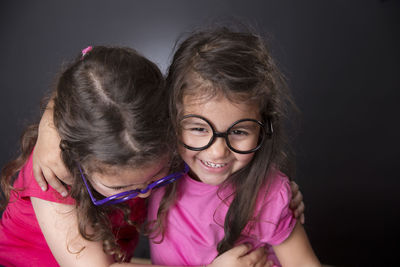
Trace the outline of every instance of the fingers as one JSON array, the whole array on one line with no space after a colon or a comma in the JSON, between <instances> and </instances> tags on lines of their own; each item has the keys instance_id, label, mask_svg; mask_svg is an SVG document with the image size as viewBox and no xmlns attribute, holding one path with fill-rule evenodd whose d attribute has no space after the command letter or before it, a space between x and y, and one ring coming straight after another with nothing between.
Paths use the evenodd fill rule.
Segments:
<instances>
[{"instance_id":1,"label":"fingers","mask_svg":"<svg viewBox=\"0 0 400 267\"><path fill-rule=\"evenodd\" d=\"M263 257L261 257L258 262L257 261L254 265L254 267L261 267L270 266L268 265L267 264L267 257L265 256Z\"/></svg>"},{"instance_id":2,"label":"fingers","mask_svg":"<svg viewBox=\"0 0 400 267\"><path fill-rule=\"evenodd\" d=\"M249 267L253 266L246 263L242 259L247 257L247 253L251 250L251 246L246 244L242 244L235 247L225 252L214 259L212 263L207 266L218 267L245 267L249 266Z\"/></svg>"},{"instance_id":3,"label":"fingers","mask_svg":"<svg viewBox=\"0 0 400 267\"><path fill-rule=\"evenodd\" d=\"M68 194L67 190L61 182L57 177L51 170L47 168L43 168L43 174L49 185L62 195L64 197L66 197Z\"/></svg>"},{"instance_id":4,"label":"fingers","mask_svg":"<svg viewBox=\"0 0 400 267\"><path fill-rule=\"evenodd\" d=\"M299 206L303 199L302 193L299 191L299 187L298 186L295 182L291 181L290 183L292 194L292 198L290 204L290 208L293 209L297 209L298 205Z\"/></svg>"},{"instance_id":5,"label":"fingers","mask_svg":"<svg viewBox=\"0 0 400 267\"><path fill-rule=\"evenodd\" d=\"M297 208L297 206L298 206L302 203L303 199L302 193L299 191L298 190L296 194L292 194L292 199L290 203L290 206L293 210L293 208Z\"/></svg>"},{"instance_id":6,"label":"fingers","mask_svg":"<svg viewBox=\"0 0 400 267\"><path fill-rule=\"evenodd\" d=\"M253 266L264 266L266 261L267 261L267 257L265 252L265 248L263 247L261 247L257 249L242 257L242 260L248 264L246 265Z\"/></svg>"},{"instance_id":7,"label":"fingers","mask_svg":"<svg viewBox=\"0 0 400 267\"><path fill-rule=\"evenodd\" d=\"M38 184L43 191L47 191L48 187L47 183L64 197L65 197L69 194L68 193L66 189L52 171L48 169L43 169L43 172L42 170L39 166L35 166L33 167L34 177L35 179Z\"/></svg>"},{"instance_id":8,"label":"fingers","mask_svg":"<svg viewBox=\"0 0 400 267\"><path fill-rule=\"evenodd\" d=\"M292 199L290 203L290 208L293 210L294 214L295 217L300 220L300 221L303 225L305 221L304 210L305 212L305 205L303 201L303 196L298 186L295 182L291 181L290 184L292 192Z\"/></svg>"},{"instance_id":9,"label":"fingers","mask_svg":"<svg viewBox=\"0 0 400 267\"><path fill-rule=\"evenodd\" d=\"M304 213L305 207L304 203L302 201L297 207L295 211L294 212L296 218L297 218Z\"/></svg>"},{"instance_id":10,"label":"fingers","mask_svg":"<svg viewBox=\"0 0 400 267\"><path fill-rule=\"evenodd\" d=\"M256 267L263 267L268 266L267 263L267 256L265 252L265 248L260 248L261 250L258 258L253 259L251 260L255 262L254 263L253 266Z\"/></svg>"},{"instance_id":11,"label":"fingers","mask_svg":"<svg viewBox=\"0 0 400 267\"><path fill-rule=\"evenodd\" d=\"M300 220L301 224L304 224L305 222L305 217L304 213L300 216Z\"/></svg>"},{"instance_id":12,"label":"fingers","mask_svg":"<svg viewBox=\"0 0 400 267\"><path fill-rule=\"evenodd\" d=\"M291 189L293 195L297 194L298 190L299 192L299 188L297 184L298 183L293 182L295 181L290 181L290 185Z\"/></svg>"},{"instance_id":13,"label":"fingers","mask_svg":"<svg viewBox=\"0 0 400 267\"><path fill-rule=\"evenodd\" d=\"M265 267L273 267L274 265L273 261L270 260L266 262L264 266Z\"/></svg>"},{"instance_id":14,"label":"fingers","mask_svg":"<svg viewBox=\"0 0 400 267\"><path fill-rule=\"evenodd\" d=\"M33 169L34 177L36 181L42 190L42 191L46 191L47 189L47 183L43 175L41 168L39 166L33 165Z\"/></svg>"},{"instance_id":15,"label":"fingers","mask_svg":"<svg viewBox=\"0 0 400 267\"><path fill-rule=\"evenodd\" d=\"M251 249L251 246L247 244L241 244L229 250L227 253L233 253L237 255L239 256L237 257L242 257L246 255Z\"/></svg>"},{"instance_id":16,"label":"fingers","mask_svg":"<svg viewBox=\"0 0 400 267\"><path fill-rule=\"evenodd\" d=\"M249 244L243 244L237 246L222 254L215 258L212 263L207 266L228 267L258 267L273 266L268 260L266 254L265 247L261 247L253 251L252 251L252 246Z\"/></svg>"},{"instance_id":17,"label":"fingers","mask_svg":"<svg viewBox=\"0 0 400 267\"><path fill-rule=\"evenodd\" d=\"M300 203L303 199L302 193L301 193L297 184L293 181L291 181L290 184L292 194L291 207L291 208L295 207L300 204Z\"/></svg>"}]
</instances>

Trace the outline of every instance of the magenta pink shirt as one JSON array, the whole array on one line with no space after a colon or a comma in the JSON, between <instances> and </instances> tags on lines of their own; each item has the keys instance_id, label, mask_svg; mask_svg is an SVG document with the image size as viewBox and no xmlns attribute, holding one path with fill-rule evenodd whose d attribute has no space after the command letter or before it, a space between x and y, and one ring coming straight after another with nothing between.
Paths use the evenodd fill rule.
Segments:
<instances>
[{"instance_id":1,"label":"magenta pink shirt","mask_svg":"<svg viewBox=\"0 0 400 267\"><path fill-rule=\"evenodd\" d=\"M216 249L217 245L224 235L224 220L232 197L224 202L220 200L233 193L231 189L224 189L217 193L219 187L205 184L194 180L187 175L179 180L177 203L170 208L167 219L165 236L162 242L157 244L160 240L160 236L150 241L152 263L162 265L201 265L211 263L218 253ZM290 235L296 223L295 219L289 205L291 198L291 193L288 179L281 172L276 172L268 178L268 184L261 189L257 199L255 215L245 228L240 239L237 243L251 243L255 249L263 245L273 254L269 257L279 266L279 262L274 254L271 246L280 244ZM164 193L164 189L160 188L152 192L148 208L148 219L153 221L156 217L160 201Z\"/></svg>"},{"instance_id":2,"label":"magenta pink shirt","mask_svg":"<svg viewBox=\"0 0 400 267\"><path fill-rule=\"evenodd\" d=\"M70 197L63 198L51 187L45 192L42 191L34 179L32 167L32 158L31 156L20 172L14 184L15 188L24 189L17 192L11 191L10 201L2 216L0 223L0 265L9 266L31 266L36 267L59 266L49 248L38 224L33 207L31 203L30 197L34 197L49 201L66 204L75 205L75 200ZM111 217L114 233L115 233L122 248L132 253L137 243L138 238L138 234L135 227L126 225L120 215L114 213ZM132 209L131 219L137 222L142 221L146 215L146 209L144 199L136 198L129 203Z\"/></svg>"}]
</instances>

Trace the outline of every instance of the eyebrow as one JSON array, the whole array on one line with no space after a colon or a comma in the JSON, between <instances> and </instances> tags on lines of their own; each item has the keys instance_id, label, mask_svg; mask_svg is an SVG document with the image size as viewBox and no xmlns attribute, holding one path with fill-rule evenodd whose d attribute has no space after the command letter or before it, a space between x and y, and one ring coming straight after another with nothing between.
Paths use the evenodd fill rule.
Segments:
<instances>
[{"instance_id":1,"label":"eyebrow","mask_svg":"<svg viewBox=\"0 0 400 267\"><path fill-rule=\"evenodd\" d=\"M202 126L205 125L209 125L205 122L189 121L187 121L181 124L184 126L191 125L189 126L196 125Z\"/></svg>"},{"instance_id":2,"label":"eyebrow","mask_svg":"<svg viewBox=\"0 0 400 267\"><path fill-rule=\"evenodd\" d=\"M257 127L259 125L236 125L231 129L253 129Z\"/></svg>"},{"instance_id":3,"label":"eyebrow","mask_svg":"<svg viewBox=\"0 0 400 267\"><path fill-rule=\"evenodd\" d=\"M100 182L102 185L110 189L120 189L130 187L136 185L140 185L145 183L146 182L140 183L136 183L125 185L117 185L109 186L104 184ZM167 166L163 166L163 168L162 166L158 172L151 176L154 177L160 174L166 167Z\"/></svg>"}]
</instances>

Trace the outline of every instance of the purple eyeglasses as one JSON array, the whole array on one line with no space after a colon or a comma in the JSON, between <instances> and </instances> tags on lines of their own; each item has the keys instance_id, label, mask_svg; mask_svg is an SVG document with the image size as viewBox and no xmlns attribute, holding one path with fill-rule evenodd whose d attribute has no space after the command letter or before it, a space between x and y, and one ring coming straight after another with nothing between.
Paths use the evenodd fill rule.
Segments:
<instances>
[{"instance_id":1,"label":"purple eyeglasses","mask_svg":"<svg viewBox=\"0 0 400 267\"><path fill-rule=\"evenodd\" d=\"M189 167L185 162L183 171L171 174L164 177L156 181L149 184L146 188L142 189L136 189L119 193L105 198L98 201L93 195L89 185L81 168L78 163L78 168L80 172L82 178L84 182L93 204L97 206L105 204L115 204L120 203L126 201L135 197L139 194L146 194L149 190L163 186L164 186L175 181L183 176L188 173Z\"/></svg>"}]
</instances>

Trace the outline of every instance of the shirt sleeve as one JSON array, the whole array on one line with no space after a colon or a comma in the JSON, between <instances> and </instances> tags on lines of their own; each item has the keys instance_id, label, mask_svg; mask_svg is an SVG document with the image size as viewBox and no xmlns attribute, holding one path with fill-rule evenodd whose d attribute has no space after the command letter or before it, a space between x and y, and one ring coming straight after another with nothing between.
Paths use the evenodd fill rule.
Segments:
<instances>
[{"instance_id":1,"label":"shirt sleeve","mask_svg":"<svg viewBox=\"0 0 400 267\"><path fill-rule=\"evenodd\" d=\"M247 227L247 234L251 237L256 238L261 243L265 243L271 245L277 245L281 243L289 237L295 226L296 222L292 211L289 206L291 198L291 191L288 178L278 171L277 173L269 177L268 184L261 189L257 199L255 216L249 223Z\"/></svg>"}]
</instances>

